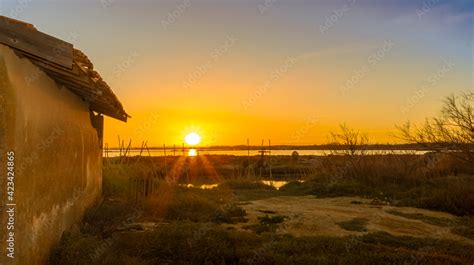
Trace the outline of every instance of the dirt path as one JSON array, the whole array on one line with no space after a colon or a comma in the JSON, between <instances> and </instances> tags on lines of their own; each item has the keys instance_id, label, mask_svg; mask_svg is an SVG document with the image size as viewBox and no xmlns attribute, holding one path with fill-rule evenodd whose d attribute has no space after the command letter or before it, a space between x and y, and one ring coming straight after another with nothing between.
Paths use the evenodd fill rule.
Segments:
<instances>
[{"instance_id":1,"label":"dirt path","mask_svg":"<svg viewBox=\"0 0 474 265\"><path fill-rule=\"evenodd\" d=\"M317 198L313 196L306 196L302 197L276 197L260 200L252 201L241 206L247 211L249 224L258 223L257 217L267 215L278 215L287 217L283 223L279 225L277 232L282 233L288 233L298 236L322 235L333 236L359 235L365 233L384 231L394 235L405 235L410 236L449 239L474 244L473 240L451 233L450 228L456 217L448 213L439 212L407 207L396 207L385 205L374 205L372 200L355 197ZM355 218L363 219L366 224L363 232L351 231L342 228L338 223L350 221Z\"/></svg>"}]
</instances>

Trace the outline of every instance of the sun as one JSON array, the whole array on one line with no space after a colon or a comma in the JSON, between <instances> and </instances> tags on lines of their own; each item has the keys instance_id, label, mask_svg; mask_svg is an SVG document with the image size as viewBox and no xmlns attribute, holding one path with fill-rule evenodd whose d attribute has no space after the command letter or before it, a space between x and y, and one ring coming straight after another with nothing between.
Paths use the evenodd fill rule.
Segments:
<instances>
[{"instance_id":1,"label":"sun","mask_svg":"<svg viewBox=\"0 0 474 265\"><path fill-rule=\"evenodd\" d=\"M197 133L193 132L190 132L192 133L187 134L184 139L187 144L192 145L196 145L200 143L201 142L201 138Z\"/></svg>"}]
</instances>

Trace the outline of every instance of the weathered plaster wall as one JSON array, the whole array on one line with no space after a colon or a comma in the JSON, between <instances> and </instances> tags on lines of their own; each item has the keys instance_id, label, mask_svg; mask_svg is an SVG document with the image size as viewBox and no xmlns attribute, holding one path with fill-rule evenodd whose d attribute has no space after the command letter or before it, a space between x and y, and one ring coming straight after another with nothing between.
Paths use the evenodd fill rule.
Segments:
<instances>
[{"instance_id":1,"label":"weathered plaster wall","mask_svg":"<svg viewBox=\"0 0 474 265\"><path fill-rule=\"evenodd\" d=\"M8 47L0 45L0 130L0 162L1 176L0 181L2 185L0 189L2 210L0 214L1 221L0 232L0 264L44 264L51 247L59 241L63 231L70 229L80 221L85 210L100 198L102 177L102 157L96 130L92 127L88 105L67 89L59 86L50 78L34 66L29 60L20 58ZM6 151L14 151L16 164L15 191L16 212L15 217L15 259L6 258L6 228L5 197Z\"/></svg>"}]
</instances>

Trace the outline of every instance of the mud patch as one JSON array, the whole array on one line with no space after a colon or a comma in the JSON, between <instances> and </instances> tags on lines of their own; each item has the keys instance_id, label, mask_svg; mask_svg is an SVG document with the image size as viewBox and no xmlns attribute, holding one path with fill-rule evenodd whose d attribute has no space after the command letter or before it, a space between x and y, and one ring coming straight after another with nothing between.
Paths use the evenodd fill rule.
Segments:
<instances>
[{"instance_id":1,"label":"mud patch","mask_svg":"<svg viewBox=\"0 0 474 265\"><path fill-rule=\"evenodd\" d=\"M474 240L455 234L451 232L451 224L455 223L456 217L448 213L408 207L398 207L386 205L373 206L372 200L355 197L317 198L313 196L284 196L252 201L242 206L247 213L249 221L246 225L259 224L262 217L270 213L276 213L287 218L276 227L276 233L287 233L296 236L338 236L357 235L381 231L396 235L454 240L474 244ZM344 224L348 224L355 229L346 229ZM242 229L243 224L236 224L235 228ZM442 222L435 222L435 220L442 220ZM363 223L358 221L363 219Z\"/></svg>"}]
</instances>

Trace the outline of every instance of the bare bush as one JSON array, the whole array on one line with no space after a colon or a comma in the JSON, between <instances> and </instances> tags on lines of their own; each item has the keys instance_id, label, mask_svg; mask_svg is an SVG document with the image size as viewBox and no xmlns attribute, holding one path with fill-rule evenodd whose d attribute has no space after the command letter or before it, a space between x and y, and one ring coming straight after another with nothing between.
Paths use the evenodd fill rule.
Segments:
<instances>
[{"instance_id":1,"label":"bare bush","mask_svg":"<svg viewBox=\"0 0 474 265\"><path fill-rule=\"evenodd\" d=\"M345 124L340 124L340 132L331 132L330 137L330 142L335 145L340 147L342 147L332 151L332 154L344 154L353 156L356 155L365 155L367 150L367 146L369 142L369 139L367 134L354 129L350 128Z\"/></svg>"},{"instance_id":2,"label":"bare bush","mask_svg":"<svg viewBox=\"0 0 474 265\"><path fill-rule=\"evenodd\" d=\"M330 150L332 155L342 155L346 157L344 164L336 166L336 173L334 178L349 177L355 179L365 179L370 175L366 172L371 166L369 160L365 159L368 149L369 139L367 134L354 129L350 128L345 124L340 124L340 131L331 133L329 137L330 144L334 146L334 150Z\"/></svg>"},{"instance_id":3,"label":"bare bush","mask_svg":"<svg viewBox=\"0 0 474 265\"><path fill-rule=\"evenodd\" d=\"M439 117L428 119L421 126L411 126L410 121L400 126L397 126L399 133L398 138L410 143L417 144L428 150L445 153L471 165L474 164L474 126L473 122L474 118L473 110L474 92L464 93L458 96L452 95L445 98L443 102L443 106Z\"/></svg>"}]
</instances>

